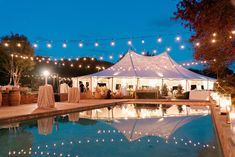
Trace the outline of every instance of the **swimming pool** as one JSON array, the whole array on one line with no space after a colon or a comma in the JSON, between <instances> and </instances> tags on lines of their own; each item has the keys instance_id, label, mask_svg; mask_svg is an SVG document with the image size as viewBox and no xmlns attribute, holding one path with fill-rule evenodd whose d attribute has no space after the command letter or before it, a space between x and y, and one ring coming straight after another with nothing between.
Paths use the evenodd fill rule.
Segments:
<instances>
[{"instance_id":1,"label":"swimming pool","mask_svg":"<svg viewBox=\"0 0 235 157\"><path fill-rule=\"evenodd\" d=\"M125 104L117 106L92 110L46 118L28 121L1 126L0 133L0 156L39 156L37 157L48 156L79 157L169 157L221 157L222 155L220 147L213 125L210 113L209 107L191 107L183 105L179 106L173 105L143 105Z\"/></svg>"}]
</instances>

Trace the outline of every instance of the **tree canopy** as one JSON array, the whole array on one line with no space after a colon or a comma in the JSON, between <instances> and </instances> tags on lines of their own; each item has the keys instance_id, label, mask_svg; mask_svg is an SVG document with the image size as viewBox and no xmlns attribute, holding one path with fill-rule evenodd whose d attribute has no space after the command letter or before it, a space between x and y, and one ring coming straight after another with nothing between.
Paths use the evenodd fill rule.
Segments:
<instances>
[{"instance_id":1,"label":"tree canopy","mask_svg":"<svg viewBox=\"0 0 235 157\"><path fill-rule=\"evenodd\" d=\"M232 1L226 0L181 0L177 5L177 10L174 14L174 19L180 19L185 27L196 33L191 36L190 41L194 46L195 53L194 54L194 58L198 60L206 60L210 69L215 72L221 76L223 76L224 70L232 64L235 60L235 33L232 31L235 31L235 7L232 3Z\"/></svg>"},{"instance_id":2,"label":"tree canopy","mask_svg":"<svg viewBox=\"0 0 235 157\"><path fill-rule=\"evenodd\" d=\"M34 54L34 50L31 45L27 38L23 35L15 34L12 33L11 35L8 35L1 38L0 43L0 71L4 76L9 78L9 80L8 84L12 84L12 82L15 86L19 84L20 79L22 75L32 70L34 63L32 60L28 59L22 59L22 56L26 55L29 56L33 56ZM12 54L14 54L18 56L19 57L13 57Z\"/></svg>"}]
</instances>

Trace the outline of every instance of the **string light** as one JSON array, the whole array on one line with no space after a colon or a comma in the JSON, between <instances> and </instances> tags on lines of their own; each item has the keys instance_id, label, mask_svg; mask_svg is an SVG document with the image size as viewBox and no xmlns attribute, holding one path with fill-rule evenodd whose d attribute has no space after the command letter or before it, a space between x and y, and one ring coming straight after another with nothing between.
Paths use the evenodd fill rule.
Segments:
<instances>
[{"instance_id":1,"label":"string light","mask_svg":"<svg viewBox=\"0 0 235 157\"><path fill-rule=\"evenodd\" d=\"M200 47L200 43L198 41L195 45L198 47L199 45Z\"/></svg>"},{"instance_id":2,"label":"string light","mask_svg":"<svg viewBox=\"0 0 235 157\"><path fill-rule=\"evenodd\" d=\"M234 31L233 29L232 34L235 34L235 30Z\"/></svg>"},{"instance_id":3,"label":"string light","mask_svg":"<svg viewBox=\"0 0 235 157\"><path fill-rule=\"evenodd\" d=\"M4 45L5 47L9 47L9 44L8 43L4 43Z\"/></svg>"},{"instance_id":4,"label":"string light","mask_svg":"<svg viewBox=\"0 0 235 157\"><path fill-rule=\"evenodd\" d=\"M98 58L101 60L103 60L103 57Z\"/></svg>"},{"instance_id":5,"label":"string light","mask_svg":"<svg viewBox=\"0 0 235 157\"><path fill-rule=\"evenodd\" d=\"M183 49L186 47L183 45L181 45L180 48Z\"/></svg>"},{"instance_id":6,"label":"string light","mask_svg":"<svg viewBox=\"0 0 235 157\"><path fill-rule=\"evenodd\" d=\"M156 48L155 50L154 48L153 53L156 54L157 52Z\"/></svg>"},{"instance_id":7,"label":"string light","mask_svg":"<svg viewBox=\"0 0 235 157\"><path fill-rule=\"evenodd\" d=\"M96 41L94 44L95 47L98 47L99 45L98 41L97 43Z\"/></svg>"},{"instance_id":8,"label":"string light","mask_svg":"<svg viewBox=\"0 0 235 157\"><path fill-rule=\"evenodd\" d=\"M47 48L51 48L52 47L51 43L47 43Z\"/></svg>"},{"instance_id":9,"label":"string light","mask_svg":"<svg viewBox=\"0 0 235 157\"><path fill-rule=\"evenodd\" d=\"M163 42L162 41L162 38L158 38L157 41L159 43Z\"/></svg>"},{"instance_id":10,"label":"string light","mask_svg":"<svg viewBox=\"0 0 235 157\"><path fill-rule=\"evenodd\" d=\"M63 43L62 46L63 48L67 48L67 44L65 43Z\"/></svg>"},{"instance_id":11,"label":"string light","mask_svg":"<svg viewBox=\"0 0 235 157\"><path fill-rule=\"evenodd\" d=\"M109 56L109 59L113 59L113 56Z\"/></svg>"},{"instance_id":12,"label":"string light","mask_svg":"<svg viewBox=\"0 0 235 157\"><path fill-rule=\"evenodd\" d=\"M213 37L217 37L215 36L218 34L214 33L212 35Z\"/></svg>"},{"instance_id":13,"label":"string light","mask_svg":"<svg viewBox=\"0 0 235 157\"><path fill-rule=\"evenodd\" d=\"M115 46L115 41L113 39L110 44L111 46Z\"/></svg>"},{"instance_id":14,"label":"string light","mask_svg":"<svg viewBox=\"0 0 235 157\"><path fill-rule=\"evenodd\" d=\"M141 43L144 44L145 42L144 38L143 40L142 38Z\"/></svg>"},{"instance_id":15,"label":"string light","mask_svg":"<svg viewBox=\"0 0 235 157\"><path fill-rule=\"evenodd\" d=\"M180 35L179 37L178 35L175 39L176 41L180 41L181 39Z\"/></svg>"},{"instance_id":16,"label":"string light","mask_svg":"<svg viewBox=\"0 0 235 157\"><path fill-rule=\"evenodd\" d=\"M211 42L214 43L217 41L214 39L212 39Z\"/></svg>"},{"instance_id":17,"label":"string light","mask_svg":"<svg viewBox=\"0 0 235 157\"><path fill-rule=\"evenodd\" d=\"M141 54L144 55L145 55L145 51L142 51Z\"/></svg>"},{"instance_id":18,"label":"string light","mask_svg":"<svg viewBox=\"0 0 235 157\"><path fill-rule=\"evenodd\" d=\"M38 48L38 44L34 43L33 46L34 48Z\"/></svg>"},{"instance_id":19,"label":"string light","mask_svg":"<svg viewBox=\"0 0 235 157\"><path fill-rule=\"evenodd\" d=\"M166 51L170 52L168 51L171 51L171 49L172 48L168 47L167 46Z\"/></svg>"},{"instance_id":20,"label":"string light","mask_svg":"<svg viewBox=\"0 0 235 157\"><path fill-rule=\"evenodd\" d=\"M21 47L21 44L19 43L17 43L17 47Z\"/></svg>"},{"instance_id":21,"label":"string light","mask_svg":"<svg viewBox=\"0 0 235 157\"><path fill-rule=\"evenodd\" d=\"M132 44L132 40L130 38L127 43L130 47Z\"/></svg>"},{"instance_id":22,"label":"string light","mask_svg":"<svg viewBox=\"0 0 235 157\"><path fill-rule=\"evenodd\" d=\"M82 48L83 46L83 42L79 42L79 47Z\"/></svg>"}]
</instances>

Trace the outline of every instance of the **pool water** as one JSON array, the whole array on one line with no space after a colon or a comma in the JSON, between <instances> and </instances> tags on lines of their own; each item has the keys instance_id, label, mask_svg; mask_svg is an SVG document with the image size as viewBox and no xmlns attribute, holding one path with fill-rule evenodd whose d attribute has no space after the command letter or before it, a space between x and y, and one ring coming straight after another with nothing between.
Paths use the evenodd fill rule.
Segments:
<instances>
[{"instance_id":1,"label":"pool water","mask_svg":"<svg viewBox=\"0 0 235 157\"><path fill-rule=\"evenodd\" d=\"M28 157L33 156L42 157L46 156L81 157L190 157L221 157L222 155L219 143L216 136L209 110L205 107L193 107L169 105L135 105L124 105L81 112L68 114L55 117L49 117L30 121L26 121L3 126L0 126L0 157L11 156L24 156Z\"/></svg>"}]
</instances>

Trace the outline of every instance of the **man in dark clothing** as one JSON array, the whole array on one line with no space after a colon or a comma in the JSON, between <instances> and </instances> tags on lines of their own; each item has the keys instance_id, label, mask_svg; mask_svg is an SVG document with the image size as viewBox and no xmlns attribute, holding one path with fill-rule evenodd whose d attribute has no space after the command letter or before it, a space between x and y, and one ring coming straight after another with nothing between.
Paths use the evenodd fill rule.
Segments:
<instances>
[{"instance_id":1,"label":"man in dark clothing","mask_svg":"<svg viewBox=\"0 0 235 157\"><path fill-rule=\"evenodd\" d=\"M85 88L84 84L80 81L79 80L80 92L83 93L85 89Z\"/></svg>"}]
</instances>

